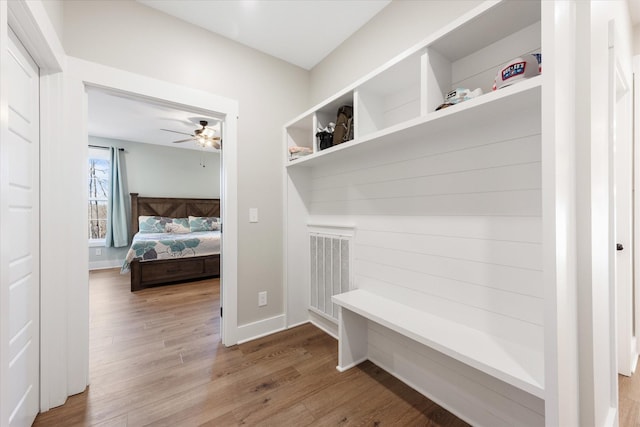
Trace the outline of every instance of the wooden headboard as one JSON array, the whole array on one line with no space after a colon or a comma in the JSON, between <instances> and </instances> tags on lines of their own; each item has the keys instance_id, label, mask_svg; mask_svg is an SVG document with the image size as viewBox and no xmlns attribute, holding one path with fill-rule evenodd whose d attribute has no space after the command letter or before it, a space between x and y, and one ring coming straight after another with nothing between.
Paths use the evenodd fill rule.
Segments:
<instances>
[{"instance_id":1,"label":"wooden headboard","mask_svg":"<svg viewBox=\"0 0 640 427\"><path fill-rule=\"evenodd\" d=\"M185 218L189 216L214 217L220 217L220 199L179 198L155 197L140 197L138 193L130 193L131 199L131 233L132 237L139 229L138 216L161 216L175 218Z\"/></svg>"}]
</instances>

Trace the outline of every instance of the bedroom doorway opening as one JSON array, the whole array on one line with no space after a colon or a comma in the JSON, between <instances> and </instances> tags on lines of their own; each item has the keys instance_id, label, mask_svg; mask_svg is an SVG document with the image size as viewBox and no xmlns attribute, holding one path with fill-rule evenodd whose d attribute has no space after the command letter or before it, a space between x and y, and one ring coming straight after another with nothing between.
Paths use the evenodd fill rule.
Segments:
<instances>
[{"instance_id":1,"label":"bedroom doorway opening","mask_svg":"<svg viewBox=\"0 0 640 427\"><path fill-rule=\"evenodd\" d=\"M220 218L224 207L221 148L216 148L224 133L224 117L217 113L172 105L160 101L87 86L87 177L90 307L90 357L92 381L99 382L105 375L114 376L107 365L125 363L137 351L121 351L121 343L146 342L135 347L142 352L152 365L166 357L189 357L183 342L196 332L210 345L222 345L221 293L223 285L220 263L222 244ZM161 217L162 221L150 225L163 229L161 233L144 233L142 218ZM117 203L124 204L125 215L107 219L107 214L117 212ZM158 234L157 240L143 240L132 247L131 239L139 231L138 237L149 238ZM116 235L119 229L125 231L119 241ZM200 135L208 136L208 140L198 139Z\"/></svg>"},{"instance_id":2,"label":"bedroom doorway opening","mask_svg":"<svg viewBox=\"0 0 640 427\"><path fill-rule=\"evenodd\" d=\"M103 133L105 129L89 129L93 114L100 114L100 107L92 106L92 97L106 95L116 99L139 104L130 118L133 123L144 124L142 133L155 134L151 137L156 142L162 139L168 150L175 150L176 145L192 144L190 148L182 151L192 153L189 173L208 171L210 178L192 177L192 187L198 186L209 197L215 197L217 191L220 202L219 218L224 226L224 236L220 244L220 280L225 283L221 287L220 305L225 306L224 319L220 326L222 341L227 347L237 343L237 306L237 257L236 253L237 229L237 201L235 196L237 183L236 152L237 102L188 88L179 88L167 83L153 81L151 85L143 76L134 76L145 80L145 85L137 85L132 82L120 82L133 77L128 73L119 76L110 69L108 74L94 73L83 81L87 122L86 142L89 146L89 132L93 135ZM213 123L212 127L225 149L204 151L209 147L198 146L191 139L203 128L203 120ZM153 116L141 116L142 104L153 110ZM125 126L121 122L106 124L123 132ZM148 175L143 175L137 182L149 182ZM132 144L128 147L134 151L144 144ZM119 140L136 139L116 135L111 136ZM141 155L156 164L157 157ZM143 87L145 91L132 90L131 87ZM139 192L129 186L129 192ZM135 175L126 169L124 174ZM129 154L125 148L125 157ZM106 114L108 118L114 114ZM198 159L196 164L194 156Z\"/></svg>"}]
</instances>

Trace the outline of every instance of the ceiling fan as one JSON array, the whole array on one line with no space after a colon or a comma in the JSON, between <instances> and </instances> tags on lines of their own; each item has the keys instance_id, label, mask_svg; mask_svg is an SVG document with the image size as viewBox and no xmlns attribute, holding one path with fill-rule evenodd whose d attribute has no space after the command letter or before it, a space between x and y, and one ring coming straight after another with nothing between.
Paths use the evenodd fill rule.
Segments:
<instances>
[{"instance_id":1,"label":"ceiling fan","mask_svg":"<svg viewBox=\"0 0 640 427\"><path fill-rule=\"evenodd\" d=\"M219 136L215 136L215 131L212 129L207 127L208 121L204 120L200 120L199 123L201 127L200 129L196 129L193 134L167 129L162 129L160 130L176 133L182 134L191 136L190 138L174 141L172 143L181 143L191 141L195 141L203 148L210 148L221 149L221 139Z\"/></svg>"}]
</instances>

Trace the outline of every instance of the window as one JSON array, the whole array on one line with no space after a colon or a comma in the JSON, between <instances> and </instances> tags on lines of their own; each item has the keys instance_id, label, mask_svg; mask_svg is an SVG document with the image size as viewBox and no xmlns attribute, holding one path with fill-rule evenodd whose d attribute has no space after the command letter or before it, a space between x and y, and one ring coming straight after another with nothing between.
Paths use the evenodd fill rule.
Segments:
<instances>
[{"instance_id":1,"label":"window","mask_svg":"<svg viewBox=\"0 0 640 427\"><path fill-rule=\"evenodd\" d=\"M109 195L109 175L110 167L109 150L94 148L90 147L88 161L89 165L88 172L88 222L89 226L88 233L89 242L98 244L104 242L106 234L107 218L107 206Z\"/></svg>"}]
</instances>

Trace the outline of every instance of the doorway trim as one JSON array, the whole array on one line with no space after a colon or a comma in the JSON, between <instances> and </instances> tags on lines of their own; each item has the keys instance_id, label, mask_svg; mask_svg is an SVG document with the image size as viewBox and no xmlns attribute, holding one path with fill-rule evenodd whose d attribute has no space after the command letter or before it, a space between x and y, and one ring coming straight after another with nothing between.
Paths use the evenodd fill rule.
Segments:
<instances>
[{"instance_id":1,"label":"doorway trim","mask_svg":"<svg viewBox=\"0 0 640 427\"><path fill-rule=\"evenodd\" d=\"M238 183L237 158L237 135L238 101L210 93L133 73L72 57L67 57L68 73L73 94L69 110L80 112L83 123L82 140L76 140L80 133L73 134L77 137L68 142L79 149L88 145L86 129L87 106L86 99L86 87L95 87L145 100L144 99L192 111L200 111L205 114L224 117L223 135L224 147L221 153L221 213L224 232L221 260L222 277L224 281L221 291L221 304L224 308L224 320L222 324L222 341L225 346L236 345L238 340L237 321L237 258L238 224L237 187ZM64 119L68 127L76 124L79 117ZM88 307L86 321L88 325ZM77 90L83 90L80 95Z\"/></svg>"}]
</instances>

